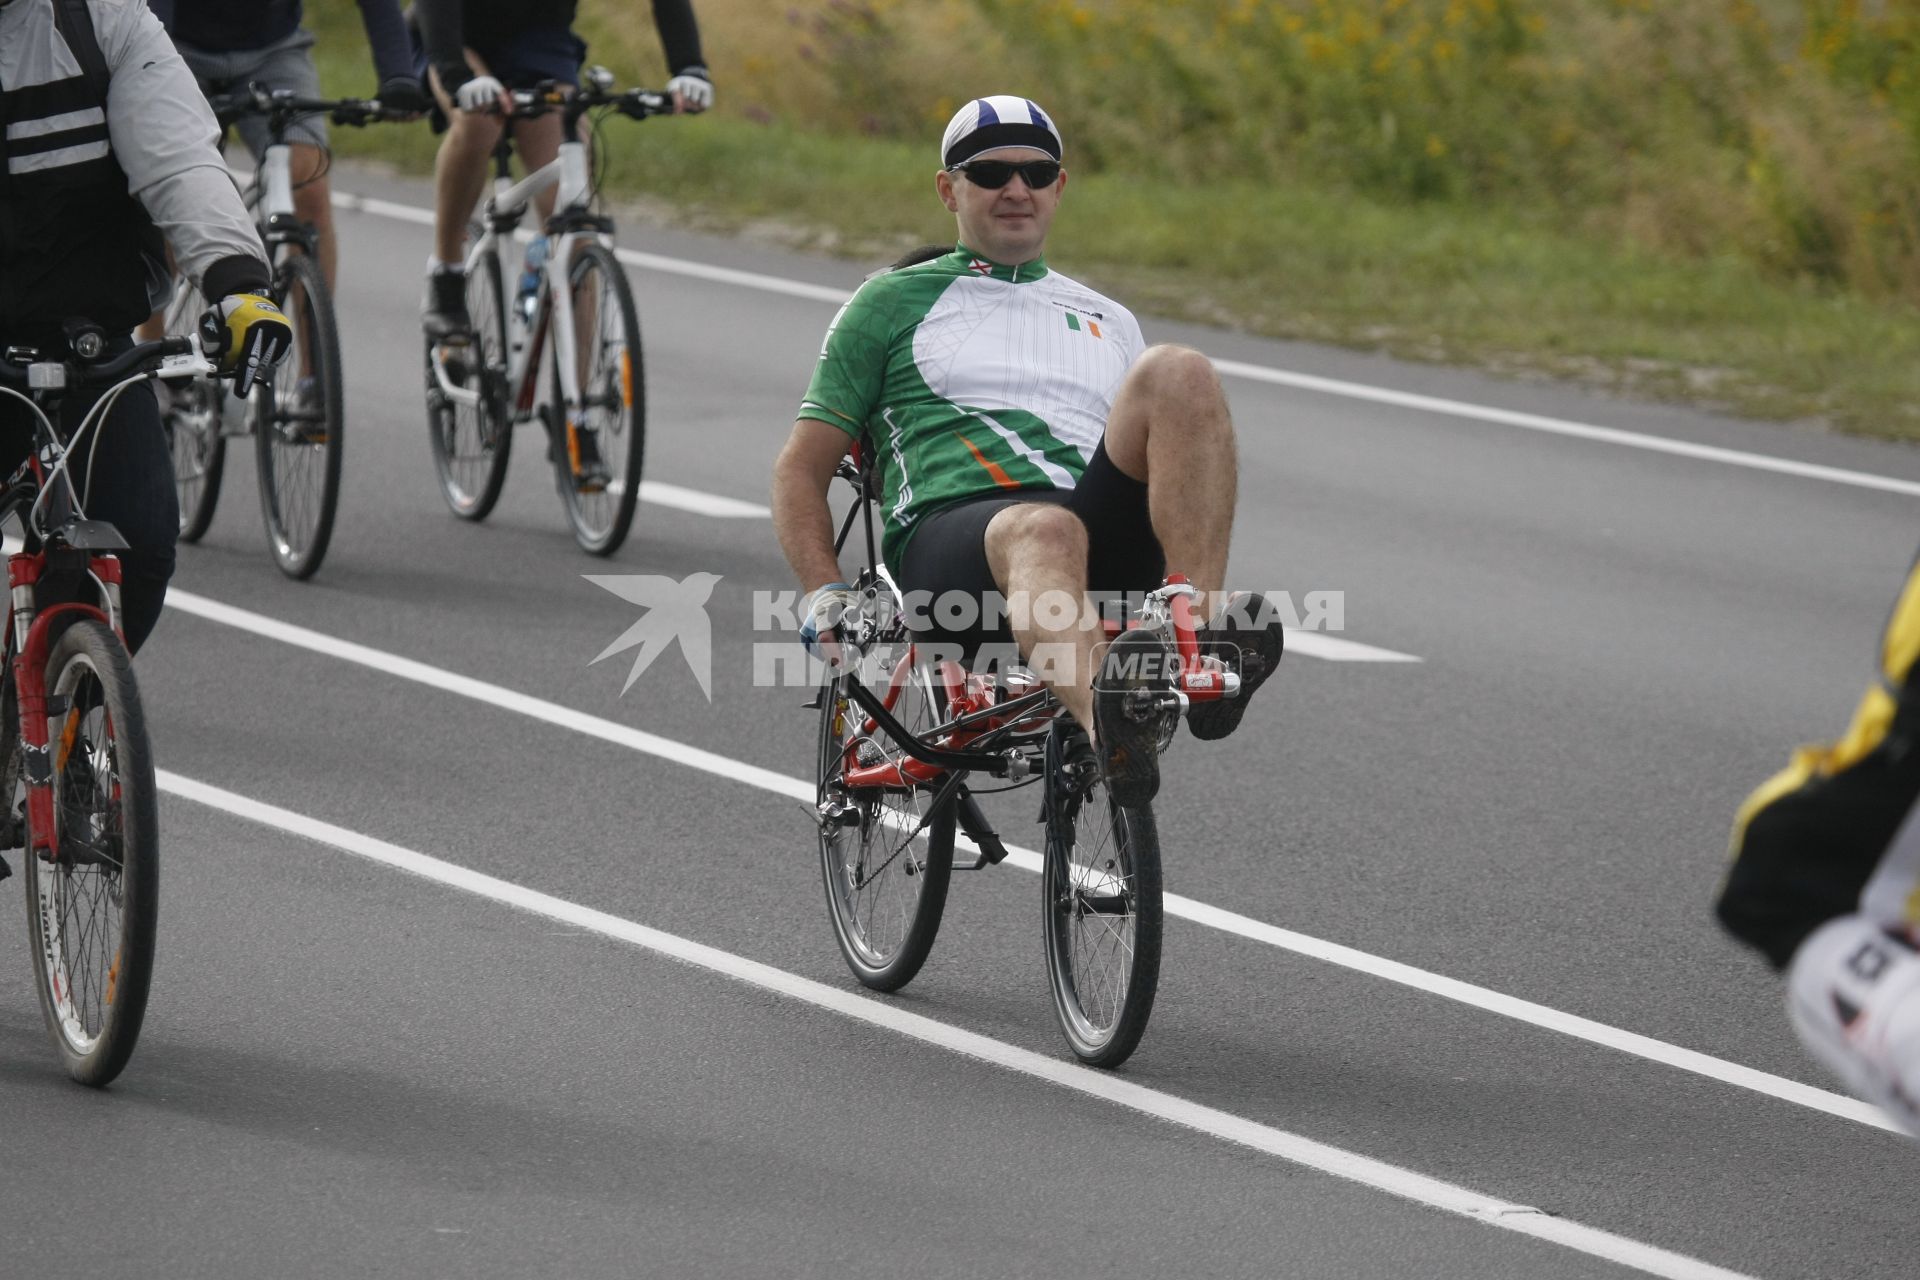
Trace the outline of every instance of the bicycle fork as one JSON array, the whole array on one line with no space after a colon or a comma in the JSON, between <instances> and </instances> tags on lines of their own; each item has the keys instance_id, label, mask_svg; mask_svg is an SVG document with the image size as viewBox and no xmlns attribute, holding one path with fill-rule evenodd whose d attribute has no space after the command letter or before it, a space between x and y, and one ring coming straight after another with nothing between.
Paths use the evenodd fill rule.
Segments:
<instances>
[{"instance_id":1,"label":"bicycle fork","mask_svg":"<svg viewBox=\"0 0 1920 1280\"><path fill-rule=\"evenodd\" d=\"M51 863L57 860L54 783L56 765L65 766L67 753L74 749L73 720L58 745L58 762L48 732L49 716L56 711L64 713L69 707L52 705L44 682L55 622L65 615L99 620L116 629L120 606L121 573L118 558L107 554L87 557L88 572L103 589L111 614L84 603L62 603L40 611L34 596L46 564L48 552L16 554L10 558L12 676L17 697L20 750L20 779L27 786L27 854ZM11 805L11 794L3 801Z\"/></svg>"}]
</instances>

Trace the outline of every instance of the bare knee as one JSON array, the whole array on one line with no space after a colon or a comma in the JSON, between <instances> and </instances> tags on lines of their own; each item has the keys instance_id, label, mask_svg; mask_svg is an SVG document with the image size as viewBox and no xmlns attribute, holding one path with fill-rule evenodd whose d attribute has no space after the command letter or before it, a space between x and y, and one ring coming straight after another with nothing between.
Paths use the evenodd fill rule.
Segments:
<instances>
[{"instance_id":1,"label":"bare knee","mask_svg":"<svg viewBox=\"0 0 1920 1280\"><path fill-rule=\"evenodd\" d=\"M1016 584L1010 578L1032 574L1032 566L1048 566L1048 577L1062 576L1073 581L1084 577L1089 544L1086 526L1076 514L1064 507L1048 504L1024 504L1001 510L987 526L986 543L989 564L1001 589L1010 591Z\"/></svg>"},{"instance_id":2,"label":"bare knee","mask_svg":"<svg viewBox=\"0 0 1920 1280\"><path fill-rule=\"evenodd\" d=\"M482 114L455 110L452 114L447 135L443 146L462 156L485 156L491 154L502 136L503 124L499 119Z\"/></svg>"},{"instance_id":3,"label":"bare knee","mask_svg":"<svg viewBox=\"0 0 1920 1280\"><path fill-rule=\"evenodd\" d=\"M301 220L310 224L323 234L332 226L330 188L323 176L295 189L294 196L295 212Z\"/></svg>"},{"instance_id":4,"label":"bare knee","mask_svg":"<svg viewBox=\"0 0 1920 1280\"><path fill-rule=\"evenodd\" d=\"M1137 389L1157 400L1176 401L1191 407L1214 402L1224 403L1224 392L1212 360L1195 349L1174 344L1160 344L1148 348L1133 365L1128 375L1128 382L1137 384Z\"/></svg>"}]
</instances>

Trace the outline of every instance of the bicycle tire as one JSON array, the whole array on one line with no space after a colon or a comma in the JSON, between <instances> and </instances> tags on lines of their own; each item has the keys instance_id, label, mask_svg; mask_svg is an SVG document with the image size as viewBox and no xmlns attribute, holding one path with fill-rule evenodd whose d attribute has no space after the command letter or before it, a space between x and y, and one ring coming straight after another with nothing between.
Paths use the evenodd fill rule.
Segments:
<instances>
[{"instance_id":1,"label":"bicycle tire","mask_svg":"<svg viewBox=\"0 0 1920 1280\"><path fill-rule=\"evenodd\" d=\"M48 726L56 802L55 863L43 861L26 848L26 898L36 989L50 1034L72 1079L92 1087L105 1086L122 1072L133 1052L147 1007L154 959L159 853L155 778L138 691L126 650L114 633L98 620L82 619L71 624L54 647L46 665L48 695L68 705ZM83 858L69 853L74 847L92 851Z\"/></svg>"},{"instance_id":2,"label":"bicycle tire","mask_svg":"<svg viewBox=\"0 0 1920 1280\"><path fill-rule=\"evenodd\" d=\"M1057 1020L1075 1056L1092 1067L1116 1068L1135 1051L1145 1030L1155 998L1160 967L1163 919L1161 861L1156 822L1150 806L1123 808L1112 801L1102 780L1076 795L1065 789L1057 764L1064 740L1058 731L1048 739L1046 836L1042 872L1045 955ZM1091 850L1081 847L1088 836L1098 840Z\"/></svg>"},{"instance_id":3,"label":"bicycle tire","mask_svg":"<svg viewBox=\"0 0 1920 1280\"><path fill-rule=\"evenodd\" d=\"M441 390L433 368L436 344L430 337L425 344L426 397L430 445L444 501L459 519L482 521L498 502L511 455L512 425L511 406L507 403L508 353L505 308L507 304L497 252L488 247L477 256L467 278L467 302L474 329L459 381L477 373L479 403L470 411L450 401Z\"/></svg>"},{"instance_id":4,"label":"bicycle tire","mask_svg":"<svg viewBox=\"0 0 1920 1280\"><path fill-rule=\"evenodd\" d=\"M592 316L597 332L590 348L576 318L575 345L589 356L582 382L584 421L570 423L559 393L557 349L552 362L555 443L554 456L556 479L575 539L584 551L601 557L613 554L628 535L635 513L644 461L645 435L645 376L638 316L629 281L613 252L597 242L581 244L568 264L569 299L577 297L592 278L605 282ZM591 429L609 473L603 490L584 490L578 482L573 460L573 432ZM606 327L608 315L613 316L621 331L609 336ZM612 360L603 368L596 359L618 346Z\"/></svg>"},{"instance_id":5,"label":"bicycle tire","mask_svg":"<svg viewBox=\"0 0 1920 1280\"><path fill-rule=\"evenodd\" d=\"M163 423L167 434L178 505L180 541L196 543L206 532L215 513L224 472L225 444L222 422L226 391L225 385L207 376L184 381L156 382L155 393L161 398ZM206 304L200 293L184 275L175 274L173 296L165 312L164 331L168 337L194 336Z\"/></svg>"},{"instance_id":6,"label":"bicycle tire","mask_svg":"<svg viewBox=\"0 0 1920 1280\"><path fill-rule=\"evenodd\" d=\"M255 388L249 399L262 513L269 549L279 570L296 581L311 578L323 562L334 524L340 485L344 436L344 391L337 327L330 296L317 260L302 252L288 252L276 267L274 295L294 330L294 347L270 379Z\"/></svg>"},{"instance_id":7,"label":"bicycle tire","mask_svg":"<svg viewBox=\"0 0 1920 1280\"><path fill-rule=\"evenodd\" d=\"M939 928L951 877L958 797L951 796L929 811L930 791L923 789L907 797L897 793L845 796L856 807L858 827L819 824L819 845L823 882L836 941L851 972L864 986L884 992L896 991L917 975L927 959ZM823 813L830 796L842 796L831 785L842 770L844 751L864 713L846 696L846 677L835 677L823 691L816 773L816 802ZM909 688L917 705L897 708L895 715L909 730L918 731L936 723L937 709L923 671ZM924 849L916 855L900 837L903 824L925 822ZM870 755L888 750L884 744L876 744Z\"/></svg>"}]
</instances>

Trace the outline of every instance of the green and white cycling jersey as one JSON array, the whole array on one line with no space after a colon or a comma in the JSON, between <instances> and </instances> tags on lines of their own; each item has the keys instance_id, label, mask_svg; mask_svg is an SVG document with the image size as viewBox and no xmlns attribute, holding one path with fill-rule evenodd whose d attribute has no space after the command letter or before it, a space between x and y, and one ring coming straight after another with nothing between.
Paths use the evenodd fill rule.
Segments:
<instances>
[{"instance_id":1,"label":"green and white cycling jersey","mask_svg":"<svg viewBox=\"0 0 1920 1280\"><path fill-rule=\"evenodd\" d=\"M883 514L883 556L896 566L918 519L958 500L1006 491L1074 488L1091 460L1126 372L1145 347L1138 323L1124 307L1035 261L1012 268L992 263L961 246L951 254L869 279L844 306L830 328L798 416L828 423L855 437L868 436Z\"/></svg>"}]
</instances>

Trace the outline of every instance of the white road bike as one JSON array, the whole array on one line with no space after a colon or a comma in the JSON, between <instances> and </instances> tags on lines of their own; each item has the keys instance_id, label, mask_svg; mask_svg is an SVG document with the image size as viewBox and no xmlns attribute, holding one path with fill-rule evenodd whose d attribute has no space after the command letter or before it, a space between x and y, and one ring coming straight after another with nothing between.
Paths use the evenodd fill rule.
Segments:
<instances>
[{"instance_id":1,"label":"white road bike","mask_svg":"<svg viewBox=\"0 0 1920 1280\"><path fill-rule=\"evenodd\" d=\"M265 116L272 138L246 194L274 266L272 294L294 329L294 353L241 404L223 383L204 378L176 388L163 401L174 465L182 542L196 542L210 526L221 490L227 437L253 435L262 511L270 550L279 569L296 580L311 577L323 562L332 531L339 494L344 430L344 395L337 323L318 260L315 229L295 216L288 133L300 118L325 113L337 124L354 125L399 118L372 100L310 100L256 86L211 101L223 128L246 116ZM176 273L174 298L166 310L166 333L190 337L208 303L183 275Z\"/></svg>"},{"instance_id":2,"label":"white road bike","mask_svg":"<svg viewBox=\"0 0 1920 1280\"><path fill-rule=\"evenodd\" d=\"M480 215L477 236L464 262L471 332L458 339L426 341L426 395L431 447L444 498L456 516L477 522L491 512L504 485L514 425L535 418L545 427L556 481L576 542L590 554L609 555L621 545L631 526L640 485L645 443L644 375L637 312L629 283L612 247L613 222L592 210L594 191L587 145L579 136L582 118L616 112L636 120L673 111L670 97L641 89L611 93L611 74L595 67L577 92L548 88L513 93L509 122L558 112L565 128L557 159L515 183L510 180L511 128L504 130L495 154L495 186ZM530 287L509 292L500 247L514 232L535 196L557 185L556 207L545 228L546 258L527 257L521 277Z\"/></svg>"}]
</instances>

